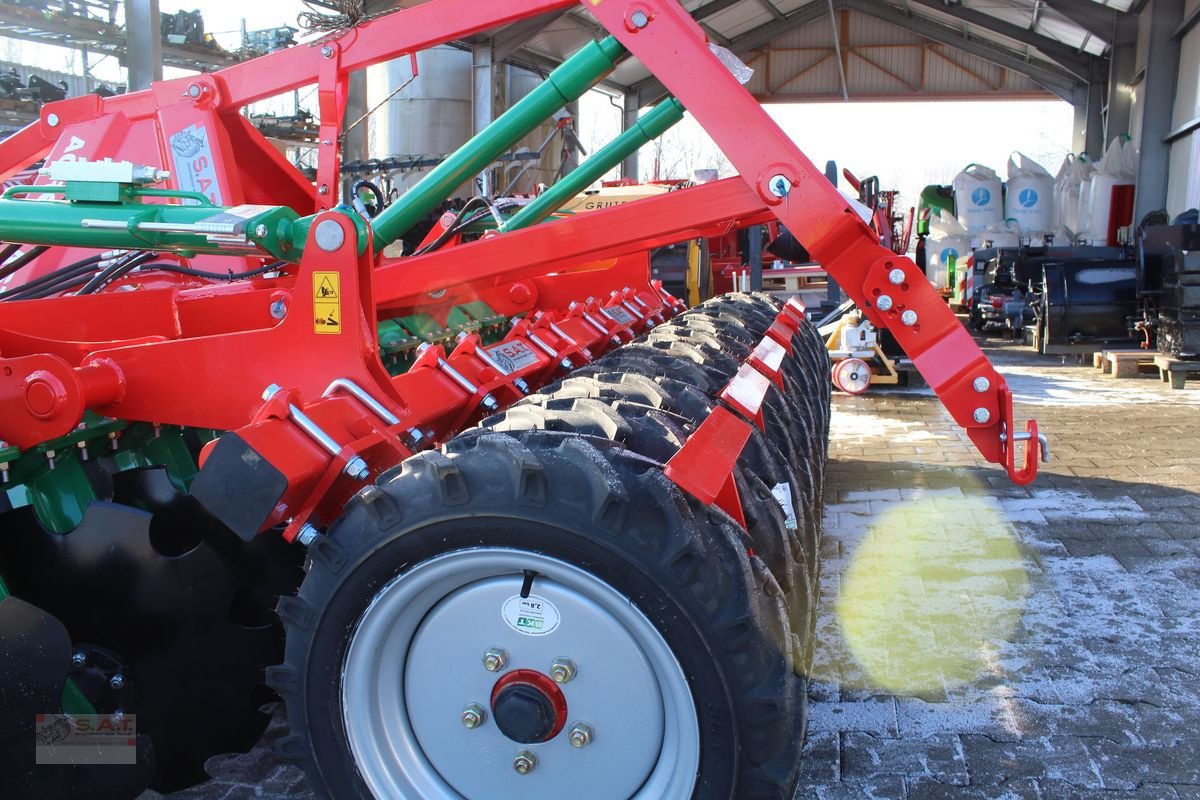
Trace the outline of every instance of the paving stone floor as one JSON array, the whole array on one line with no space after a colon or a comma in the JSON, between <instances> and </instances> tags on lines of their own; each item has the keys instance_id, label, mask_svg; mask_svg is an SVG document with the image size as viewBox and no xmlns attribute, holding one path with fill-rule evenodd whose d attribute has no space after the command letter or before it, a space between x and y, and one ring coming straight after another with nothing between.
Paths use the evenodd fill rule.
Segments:
<instances>
[{"instance_id":1,"label":"paving stone floor","mask_svg":"<svg viewBox=\"0 0 1200 800\"><path fill-rule=\"evenodd\" d=\"M1051 439L1053 458L1032 487L1016 487L997 469L987 468L932 395L916 391L837 398L828 477L821 606L804 777L797 799L882 798L1200 799L1200 399L1200 382L1176 392L1151 379L1111 380L1089 367L993 343L989 352L1015 390L1019 417L1035 416ZM174 800L310 797L301 773L272 756L269 744L282 733L280 717L252 753L209 760L210 783L169 796Z\"/></svg>"}]
</instances>

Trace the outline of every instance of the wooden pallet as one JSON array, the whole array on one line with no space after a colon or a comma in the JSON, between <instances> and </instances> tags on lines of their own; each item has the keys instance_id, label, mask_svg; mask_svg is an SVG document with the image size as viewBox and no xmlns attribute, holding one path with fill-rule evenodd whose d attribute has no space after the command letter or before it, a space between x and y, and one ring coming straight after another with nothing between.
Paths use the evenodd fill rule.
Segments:
<instances>
[{"instance_id":1,"label":"wooden pallet","mask_svg":"<svg viewBox=\"0 0 1200 800\"><path fill-rule=\"evenodd\" d=\"M1154 365L1158 368L1160 379L1163 383L1169 383L1173 391L1185 388L1186 379L1190 373L1200 376L1200 361L1185 361L1164 355L1156 355L1153 360Z\"/></svg>"},{"instance_id":2,"label":"wooden pallet","mask_svg":"<svg viewBox=\"0 0 1200 800\"><path fill-rule=\"evenodd\" d=\"M1153 374L1155 367L1155 354L1142 350L1113 350L1102 352L1100 366L1103 373L1111 375L1115 378L1130 378L1145 374Z\"/></svg>"}]
</instances>

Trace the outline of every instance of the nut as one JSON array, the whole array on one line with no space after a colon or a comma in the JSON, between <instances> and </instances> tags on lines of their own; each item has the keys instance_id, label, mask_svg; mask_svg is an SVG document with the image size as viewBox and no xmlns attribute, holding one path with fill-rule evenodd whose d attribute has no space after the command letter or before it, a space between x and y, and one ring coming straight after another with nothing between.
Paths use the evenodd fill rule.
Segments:
<instances>
[{"instance_id":1,"label":"nut","mask_svg":"<svg viewBox=\"0 0 1200 800\"><path fill-rule=\"evenodd\" d=\"M577 675L577 668L574 662L567 658L558 658L552 664L549 671L550 677L557 683L562 684L570 681Z\"/></svg>"},{"instance_id":2,"label":"nut","mask_svg":"<svg viewBox=\"0 0 1200 800\"><path fill-rule=\"evenodd\" d=\"M985 408L981 407L974 410L973 415L973 419L978 423L983 424L988 422L990 418L990 412Z\"/></svg>"},{"instance_id":3,"label":"nut","mask_svg":"<svg viewBox=\"0 0 1200 800\"><path fill-rule=\"evenodd\" d=\"M486 720L486 712L483 707L476 703L471 703L464 707L461 713L461 721L464 726L469 729L474 729L480 727Z\"/></svg>"},{"instance_id":4,"label":"nut","mask_svg":"<svg viewBox=\"0 0 1200 800\"><path fill-rule=\"evenodd\" d=\"M876 300L876 306L878 310L885 312L891 310L893 306L893 299L888 295L881 295Z\"/></svg>"},{"instance_id":5,"label":"nut","mask_svg":"<svg viewBox=\"0 0 1200 800\"><path fill-rule=\"evenodd\" d=\"M894 285L899 285L903 283L905 279L905 274L903 270L899 268L894 268L889 273L889 281Z\"/></svg>"},{"instance_id":6,"label":"nut","mask_svg":"<svg viewBox=\"0 0 1200 800\"><path fill-rule=\"evenodd\" d=\"M533 771L536 767L538 762L535 754L527 750L521 750L514 759L513 767L516 772L521 775L526 775Z\"/></svg>"},{"instance_id":7,"label":"nut","mask_svg":"<svg viewBox=\"0 0 1200 800\"><path fill-rule=\"evenodd\" d=\"M503 670L507 664L509 659L507 651L502 648L496 647L492 647L487 650L483 657L483 664L486 669L491 672L498 672Z\"/></svg>"},{"instance_id":8,"label":"nut","mask_svg":"<svg viewBox=\"0 0 1200 800\"><path fill-rule=\"evenodd\" d=\"M589 745L592 741L594 737L594 731L590 725L584 722L577 722L572 725L568 732L568 739L571 745L576 748L583 748Z\"/></svg>"},{"instance_id":9,"label":"nut","mask_svg":"<svg viewBox=\"0 0 1200 800\"><path fill-rule=\"evenodd\" d=\"M901 322L906 326L914 326L918 320L918 316L916 312L910 309L903 312L901 316Z\"/></svg>"},{"instance_id":10,"label":"nut","mask_svg":"<svg viewBox=\"0 0 1200 800\"><path fill-rule=\"evenodd\" d=\"M990 382L988 378L982 376L976 378L973 382L973 388L978 393L982 393L987 392L990 388Z\"/></svg>"}]
</instances>

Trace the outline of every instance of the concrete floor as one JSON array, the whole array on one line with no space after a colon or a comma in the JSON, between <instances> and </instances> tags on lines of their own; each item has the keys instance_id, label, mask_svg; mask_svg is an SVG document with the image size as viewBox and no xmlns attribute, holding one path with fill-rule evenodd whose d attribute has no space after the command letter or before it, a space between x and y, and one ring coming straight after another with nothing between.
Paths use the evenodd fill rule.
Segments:
<instances>
[{"instance_id":1,"label":"concrete floor","mask_svg":"<svg viewBox=\"0 0 1200 800\"><path fill-rule=\"evenodd\" d=\"M1054 458L1031 487L1016 487L997 469L987 468L932 395L915 390L837 399L828 479L822 603L804 777L797 798L1155 798L1200 798L1200 384L1175 392L1151 379L1113 381L1087 366L1039 357L1023 349L994 343L987 349L1016 392L1019 417L1035 416L1051 439ZM211 783L169 796L174 800L310 797L299 771L275 759L267 745L281 733L277 723L252 754L210 760Z\"/></svg>"}]
</instances>

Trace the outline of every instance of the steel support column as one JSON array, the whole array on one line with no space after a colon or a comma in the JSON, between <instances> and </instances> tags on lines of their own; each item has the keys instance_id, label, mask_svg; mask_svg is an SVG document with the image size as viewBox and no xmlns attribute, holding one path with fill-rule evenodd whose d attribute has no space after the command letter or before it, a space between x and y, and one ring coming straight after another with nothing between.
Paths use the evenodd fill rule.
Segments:
<instances>
[{"instance_id":1,"label":"steel support column","mask_svg":"<svg viewBox=\"0 0 1200 800\"><path fill-rule=\"evenodd\" d=\"M1180 42L1173 34L1183 20L1184 0L1153 0L1142 15L1142 24L1150 25L1143 89L1142 117L1139 166L1135 194L1134 223L1139 222L1147 213L1166 207L1170 148L1165 139L1171 129L1180 62Z\"/></svg>"},{"instance_id":2,"label":"steel support column","mask_svg":"<svg viewBox=\"0 0 1200 800\"><path fill-rule=\"evenodd\" d=\"M495 117L494 110L495 87L493 49L491 40L472 43L472 134L477 135L491 124ZM492 170L490 164L479 176L481 182L480 193L486 197L491 196L493 187Z\"/></svg>"},{"instance_id":3,"label":"steel support column","mask_svg":"<svg viewBox=\"0 0 1200 800\"><path fill-rule=\"evenodd\" d=\"M1089 80L1087 93L1085 143L1086 152L1097 157L1102 155L1106 144L1104 134L1104 107L1108 82L1106 70L1102 62L1097 59L1092 61L1089 71Z\"/></svg>"},{"instance_id":4,"label":"steel support column","mask_svg":"<svg viewBox=\"0 0 1200 800\"><path fill-rule=\"evenodd\" d=\"M639 107L638 96L636 92L630 91L625 94L624 101L624 108L622 120L622 131L628 130L636 124L639 114ZM621 167L622 177L637 181L639 177L638 151L635 151L623 160Z\"/></svg>"},{"instance_id":5,"label":"steel support column","mask_svg":"<svg viewBox=\"0 0 1200 800\"><path fill-rule=\"evenodd\" d=\"M126 27L126 51L129 91L147 89L153 81L162 81L162 35L158 0L124 0Z\"/></svg>"},{"instance_id":6,"label":"steel support column","mask_svg":"<svg viewBox=\"0 0 1200 800\"><path fill-rule=\"evenodd\" d=\"M1088 102L1088 87L1084 84L1077 84L1072 91L1072 102L1074 113L1072 127L1072 141L1071 148L1074 153L1086 152L1086 138ZM1089 157L1097 154L1089 153Z\"/></svg>"}]
</instances>

